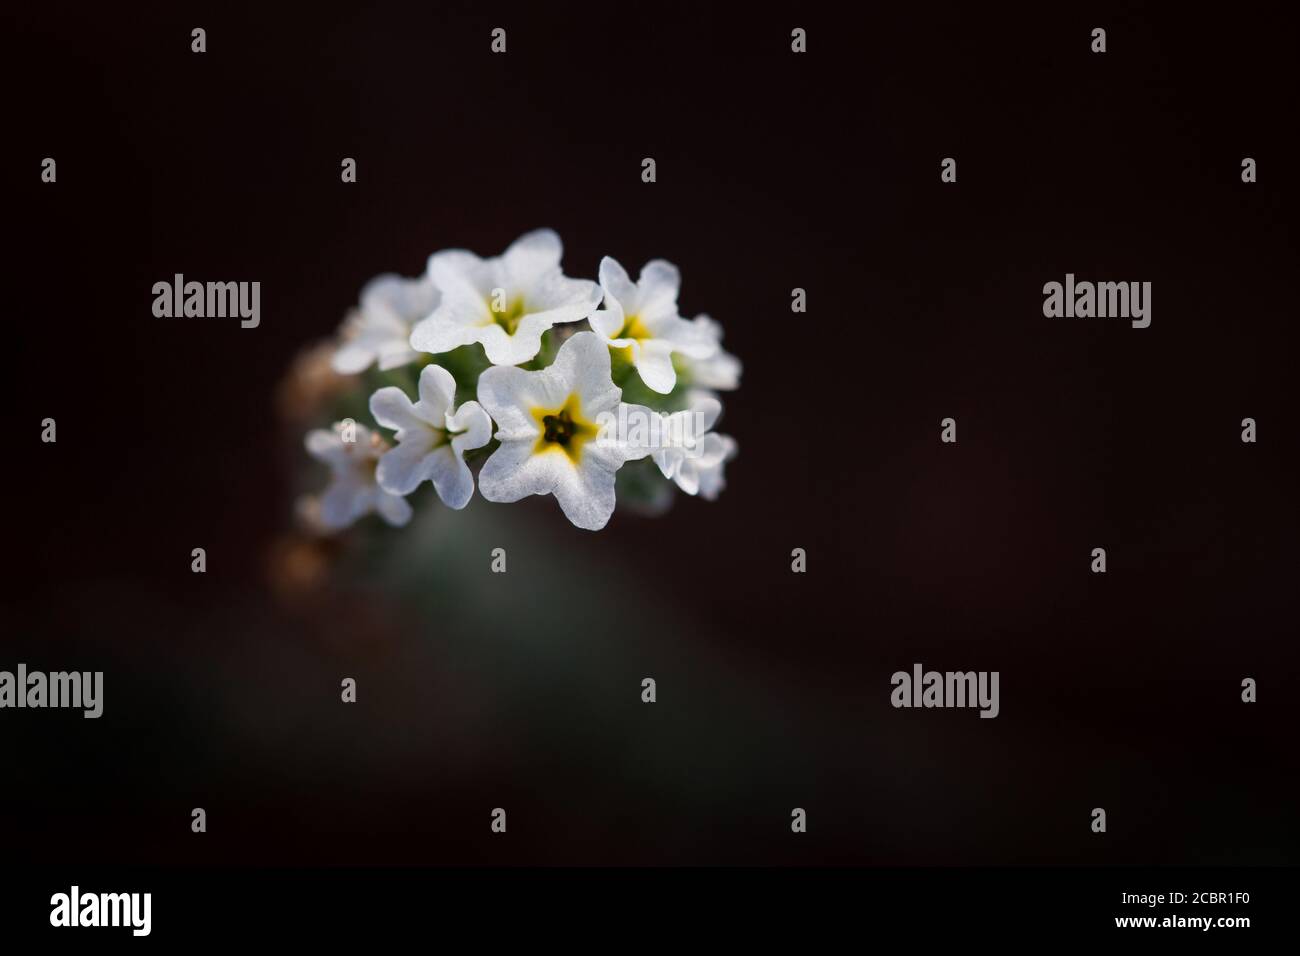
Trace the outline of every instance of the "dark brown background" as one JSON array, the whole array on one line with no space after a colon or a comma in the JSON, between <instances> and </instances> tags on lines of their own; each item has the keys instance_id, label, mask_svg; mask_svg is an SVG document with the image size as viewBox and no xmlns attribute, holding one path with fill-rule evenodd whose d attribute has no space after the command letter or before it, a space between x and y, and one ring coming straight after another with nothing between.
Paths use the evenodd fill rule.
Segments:
<instances>
[{"instance_id":1,"label":"dark brown background","mask_svg":"<svg viewBox=\"0 0 1300 956\"><path fill-rule=\"evenodd\" d=\"M1208 15L1133 6L996 13L938 5L899 14L803 5L731 13L691 4L481 10L470 4L233 15L220 6L87 15L66 6L4 12L5 168L10 305L5 621L0 668L105 670L106 716L3 711L0 837L9 858L117 862L1295 863L1295 84L1293 33L1254 8ZM487 255L543 224L561 232L569 274L593 276L604 253L632 267L660 255L682 267L684 313L711 312L746 367L724 422L742 448L718 503L686 501L655 522L621 515L595 536L569 527L552 501L470 507L499 531L466 551L466 571L500 590L493 624L465 615L435 627L369 578L342 573L317 597L287 606L266 588L267 548L286 529L302 459L272 413L273 388L297 348L331 331L366 279L382 271L418 272L432 250L461 245ZM1000 670L1002 715L891 709L889 675L918 661L937 669ZM171 275L262 282L262 326L152 318L150 285ZM1153 282L1153 324L1043 318L1041 286L1064 277ZM585 613L586 579L567 567L596 567L637 584L616 615ZM488 579L488 549L517 553L506 582ZM564 602L562 647L533 625ZM338 703L338 680L350 674L362 687L355 707ZM508 837L488 834L489 810L509 810ZM658 679L660 703L639 704L641 677ZM808 808L809 834L788 832L792 806ZM359 184L339 183L341 157L358 158ZM489 54L491 27L508 29L508 55ZM192 806L208 809L207 837L189 833ZM958 418L959 444L938 442L942 417ZM1108 548L1109 574L1087 572L1094 546ZM939 183L942 157L958 158L959 184ZM809 30L809 53L789 53L791 27ZM1242 677L1259 680L1259 704L1239 702ZM1088 52L1092 27L1108 29L1109 53ZM58 159L58 184L38 182L42 157ZM1243 416L1259 421L1259 444L1238 441ZM1108 809L1109 833L1089 833L1092 807ZM1240 183L1241 157L1258 159L1259 183ZM207 28L208 53L189 53L191 27ZM808 289L808 314L789 313L793 286ZM58 444L38 442L43 417L58 419ZM808 574L789 573L794 546L809 550ZM195 546L208 549L208 574L189 573ZM657 159L658 183L640 182L641 157Z\"/></svg>"}]
</instances>

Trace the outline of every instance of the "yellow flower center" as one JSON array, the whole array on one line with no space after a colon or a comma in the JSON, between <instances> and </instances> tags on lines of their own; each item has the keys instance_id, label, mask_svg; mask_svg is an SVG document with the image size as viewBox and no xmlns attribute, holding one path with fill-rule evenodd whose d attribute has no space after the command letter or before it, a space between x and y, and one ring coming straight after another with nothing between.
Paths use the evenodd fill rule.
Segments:
<instances>
[{"instance_id":1,"label":"yellow flower center","mask_svg":"<svg viewBox=\"0 0 1300 956\"><path fill-rule=\"evenodd\" d=\"M638 315L626 316L623 327L615 338L630 338L638 341L642 341L653 337L650 331L642 322Z\"/></svg>"},{"instance_id":2,"label":"yellow flower center","mask_svg":"<svg viewBox=\"0 0 1300 956\"><path fill-rule=\"evenodd\" d=\"M575 465L580 461L583 446L598 434L599 428L581 414L581 401L576 393L570 395L561 407L552 409L538 407L531 410L540 432L538 439L534 447L534 455L555 451L564 452Z\"/></svg>"},{"instance_id":3,"label":"yellow flower center","mask_svg":"<svg viewBox=\"0 0 1300 956\"><path fill-rule=\"evenodd\" d=\"M498 296L489 296L487 300L489 319L483 325L498 324L510 335L514 335L522 318L526 314L526 310L523 298L519 296L504 303L504 307L500 309L496 308L500 301Z\"/></svg>"},{"instance_id":4,"label":"yellow flower center","mask_svg":"<svg viewBox=\"0 0 1300 956\"><path fill-rule=\"evenodd\" d=\"M639 343L653 337L651 333L636 315L626 317L622 328L614 338L619 339L632 339ZM633 358L633 347L629 345L621 348L611 347L611 352L627 364L632 364Z\"/></svg>"}]
</instances>

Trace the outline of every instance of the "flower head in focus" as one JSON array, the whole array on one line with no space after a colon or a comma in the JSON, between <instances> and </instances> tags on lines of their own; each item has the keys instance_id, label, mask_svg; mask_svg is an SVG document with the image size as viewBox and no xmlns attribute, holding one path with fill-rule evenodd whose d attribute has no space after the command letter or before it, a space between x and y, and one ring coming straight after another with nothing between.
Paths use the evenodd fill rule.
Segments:
<instances>
[{"instance_id":1,"label":"flower head in focus","mask_svg":"<svg viewBox=\"0 0 1300 956\"><path fill-rule=\"evenodd\" d=\"M493 365L518 365L533 359L542 348L542 334L556 324L575 322L587 318L600 302L600 289L594 282L565 277L560 266L563 248L559 237L553 230L543 229L526 234L512 244L502 256L485 260L463 249L436 253L430 258L428 275L441 295L441 302L431 315L416 326L409 341L413 349L436 354L479 342Z\"/></svg>"},{"instance_id":2,"label":"flower head in focus","mask_svg":"<svg viewBox=\"0 0 1300 956\"><path fill-rule=\"evenodd\" d=\"M429 365L422 370L418 383L418 399L414 404L400 388L392 386L379 389L370 398L371 414L380 425L396 432L397 446L385 452L379 460L376 476L380 488L395 495L408 495L424 480L431 481L439 497L448 507L459 510L468 503L473 493L473 479L464 459L464 452L485 446L491 438L491 420L477 401L466 402L457 409L453 408L456 383L450 372L441 366Z\"/></svg>"},{"instance_id":3,"label":"flower head in focus","mask_svg":"<svg viewBox=\"0 0 1300 956\"><path fill-rule=\"evenodd\" d=\"M705 314L687 322L678 312L680 277L676 267L663 259L647 262L634 283L616 259L600 260L599 283L566 277L561 268L562 244L555 232L544 228L521 236L499 257L484 259L462 249L434 253L422 279L385 274L367 284L336 339L311 353L313 376L329 384L309 402L294 400L298 419L343 421L306 435L307 451L330 467L330 484L303 512L305 532L325 538L374 512L392 526L406 526L413 514L410 496L427 480L449 509L463 510L473 497L475 478L485 500L513 503L531 495L554 495L566 517L577 527L596 531L607 524L617 504L640 514L662 514L678 490L700 498L714 499L724 486L724 466L738 450L735 440L712 430L723 410L718 393L738 388L742 363L721 347L722 327ZM371 428L392 430L392 445Z\"/></svg>"}]
</instances>

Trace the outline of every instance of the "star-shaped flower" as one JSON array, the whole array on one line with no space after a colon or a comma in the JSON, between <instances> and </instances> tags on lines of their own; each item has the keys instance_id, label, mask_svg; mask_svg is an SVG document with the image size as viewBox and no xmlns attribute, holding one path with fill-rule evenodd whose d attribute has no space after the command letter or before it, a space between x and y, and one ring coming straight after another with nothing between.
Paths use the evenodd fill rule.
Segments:
<instances>
[{"instance_id":1,"label":"star-shaped flower","mask_svg":"<svg viewBox=\"0 0 1300 956\"><path fill-rule=\"evenodd\" d=\"M311 455L329 466L332 480L319 501L319 519L321 526L330 531L340 531L365 515L376 512L392 526L404 526L412 517L412 507L403 497L383 490L376 481L376 468L379 460L388 447L379 436L360 424L339 422L331 430L317 429L308 433L305 440L306 449Z\"/></svg>"},{"instance_id":2,"label":"star-shaped flower","mask_svg":"<svg viewBox=\"0 0 1300 956\"><path fill-rule=\"evenodd\" d=\"M377 390L369 400L372 414L382 427L395 430L397 446L384 453L377 464L376 477L380 488L394 495L409 495L424 480L431 481L440 499L453 510L465 507L474 492L473 478L464 460L464 452L487 444L491 436L491 420L477 401L469 401L453 411L456 383L450 372L441 366L431 365L423 369L418 382L419 399L414 404L400 388L390 386Z\"/></svg>"},{"instance_id":3,"label":"star-shaped flower","mask_svg":"<svg viewBox=\"0 0 1300 956\"><path fill-rule=\"evenodd\" d=\"M594 282L566 278L560 267L563 243L554 231L547 229L530 232L514 242L501 257L484 260L464 249L438 252L429 259L429 277L441 294L441 302L429 317L415 326L410 340L411 348L436 354L477 342L482 344L489 361L496 365L518 365L533 359L541 349L541 334L556 324L574 322L588 317L600 302L600 289Z\"/></svg>"},{"instance_id":4,"label":"star-shaped flower","mask_svg":"<svg viewBox=\"0 0 1300 956\"><path fill-rule=\"evenodd\" d=\"M597 531L607 523L615 507L615 473L629 458L644 457L648 450L633 451L616 430L621 411L654 416L650 410L621 403L621 390L612 383L610 356L605 343L594 332L577 332L562 345L552 365L537 372L510 367L492 367L483 372L478 383L478 397L499 428L495 436L502 444L486 462L479 476L480 491L488 501L514 502L533 494L554 494L568 519L577 527Z\"/></svg>"},{"instance_id":5,"label":"star-shaped flower","mask_svg":"<svg viewBox=\"0 0 1300 956\"><path fill-rule=\"evenodd\" d=\"M406 365L416 360L420 354L409 345L413 325L431 314L439 302L439 293L429 278L407 279L394 274L386 274L373 279L363 288L360 298L360 308L349 314L342 329L343 342L333 356L333 368L341 374L358 374L376 363L382 371Z\"/></svg>"},{"instance_id":6,"label":"star-shaped flower","mask_svg":"<svg viewBox=\"0 0 1300 956\"><path fill-rule=\"evenodd\" d=\"M632 283L625 269L614 258L606 257L600 263L599 277L604 293L603 308L590 316L590 326L613 348L621 351L634 367L647 387L660 394L669 394L677 382L672 356L675 351L692 359L706 359L719 349L717 342L708 329L686 321L678 313L677 302L681 278L676 267L663 260L653 260L644 266L636 283Z\"/></svg>"}]
</instances>

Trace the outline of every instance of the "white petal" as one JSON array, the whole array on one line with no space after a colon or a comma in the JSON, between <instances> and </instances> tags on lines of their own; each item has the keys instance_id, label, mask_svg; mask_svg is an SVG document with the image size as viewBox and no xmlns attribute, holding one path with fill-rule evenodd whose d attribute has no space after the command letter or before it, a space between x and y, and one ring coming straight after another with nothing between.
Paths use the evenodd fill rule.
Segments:
<instances>
[{"instance_id":1,"label":"white petal","mask_svg":"<svg viewBox=\"0 0 1300 956\"><path fill-rule=\"evenodd\" d=\"M559 266L563 249L561 240L557 233L550 229L539 229L524 235L511 244L502 257L508 281L512 284L525 285L535 281L537 277Z\"/></svg>"},{"instance_id":2,"label":"white petal","mask_svg":"<svg viewBox=\"0 0 1300 956\"><path fill-rule=\"evenodd\" d=\"M640 300L639 305L639 313L653 316L666 312L676 314L676 304L680 286L680 275L678 269L672 264L660 258L648 263L642 268L637 285Z\"/></svg>"},{"instance_id":3,"label":"white petal","mask_svg":"<svg viewBox=\"0 0 1300 956\"><path fill-rule=\"evenodd\" d=\"M434 436L432 432L424 431L422 440L419 432L409 436L395 447L384 453L376 468L375 477L381 489L391 494L406 495L414 491L429 475L427 459L430 459Z\"/></svg>"},{"instance_id":4,"label":"white petal","mask_svg":"<svg viewBox=\"0 0 1300 956\"><path fill-rule=\"evenodd\" d=\"M320 498L319 517L323 526L330 530L337 531L349 526L365 513L365 505L361 497L362 489L355 482L334 480Z\"/></svg>"},{"instance_id":5,"label":"white petal","mask_svg":"<svg viewBox=\"0 0 1300 956\"><path fill-rule=\"evenodd\" d=\"M692 414L698 416L698 425L691 434L697 440L702 440L705 434L711 431L720 416L722 409L721 402L714 396L694 392L688 399L688 411Z\"/></svg>"},{"instance_id":6,"label":"white petal","mask_svg":"<svg viewBox=\"0 0 1300 956\"><path fill-rule=\"evenodd\" d=\"M487 413L477 401L469 401L460 407L454 415L449 415L446 420L448 430L462 432L452 439L452 446L460 455L465 451L482 447L488 443L491 437L492 423Z\"/></svg>"},{"instance_id":7,"label":"white petal","mask_svg":"<svg viewBox=\"0 0 1300 956\"><path fill-rule=\"evenodd\" d=\"M644 318L644 322L656 341L662 341L670 344L673 350L680 352L694 359L704 359L716 353L720 347L709 331L683 319L674 312L654 318Z\"/></svg>"},{"instance_id":8,"label":"white petal","mask_svg":"<svg viewBox=\"0 0 1300 956\"><path fill-rule=\"evenodd\" d=\"M483 298L490 294L490 265L474 254L465 250L446 250L429 257L428 276L445 300L448 295Z\"/></svg>"},{"instance_id":9,"label":"white petal","mask_svg":"<svg viewBox=\"0 0 1300 956\"><path fill-rule=\"evenodd\" d=\"M665 478L673 479L680 466L683 459L680 449L668 448L660 448L653 451L652 458Z\"/></svg>"},{"instance_id":10,"label":"white petal","mask_svg":"<svg viewBox=\"0 0 1300 956\"><path fill-rule=\"evenodd\" d=\"M686 493L693 496L699 492L699 480L697 468L698 462L691 459L683 459L674 476L675 482L680 489Z\"/></svg>"},{"instance_id":11,"label":"white petal","mask_svg":"<svg viewBox=\"0 0 1300 956\"><path fill-rule=\"evenodd\" d=\"M604 304L605 308L594 312L588 317L588 321L593 330L608 342L612 343L622 330L625 323L625 313L620 303L607 295Z\"/></svg>"},{"instance_id":12,"label":"white petal","mask_svg":"<svg viewBox=\"0 0 1300 956\"><path fill-rule=\"evenodd\" d=\"M742 366L739 359L722 349L721 344L723 333L722 326L706 314L700 314L690 324L694 329L693 339L699 343L712 342L716 347L700 358L686 357L684 363L689 384L706 389L733 390L738 387Z\"/></svg>"},{"instance_id":13,"label":"white petal","mask_svg":"<svg viewBox=\"0 0 1300 956\"><path fill-rule=\"evenodd\" d=\"M546 329L552 325L578 321L588 317L600 303L603 291L597 284L588 280L572 279L564 276L556 269L531 283L519 286L529 313L541 315L547 323Z\"/></svg>"},{"instance_id":14,"label":"white petal","mask_svg":"<svg viewBox=\"0 0 1300 956\"><path fill-rule=\"evenodd\" d=\"M404 497L390 494L378 489L374 504L375 509L391 526L400 527L408 523L412 516L414 510Z\"/></svg>"},{"instance_id":15,"label":"white petal","mask_svg":"<svg viewBox=\"0 0 1300 956\"><path fill-rule=\"evenodd\" d=\"M616 411L622 391L612 383L609 349L604 341L593 332L579 332L568 339L561 347L552 365L545 370L558 380L560 391L577 392L580 398L583 416L594 422L602 413Z\"/></svg>"},{"instance_id":16,"label":"white petal","mask_svg":"<svg viewBox=\"0 0 1300 956\"><path fill-rule=\"evenodd\" d=\"M503 442L528 439L535 440L538 433L538 426L530 411L534 407L552 407L553 397L546 387L552 376L507 366L496 366L482 371L478 382L477 393L482 406L497 424L496 437ZM558 396L558 402L563 402L563 396Z\"/></svg>"},{"instance_id":17,"label":"white petal","mask_svg":"<svg viewBox=\"0 0 1300 956\"><path fill-rule=\"evenodd\" d=\"M392 369L413 361L418 355L410 348L409 341L412 322L429 316L438 302L438 292L427 278L409 279L386 273L370 281L361 292L361 308L349 313L342 330L343 341L333 359L334 369L342 374L357 374L377 361L381 369Z\"/></svg>"},{"instance_id":18,"label":"white petal","mask_svg":"<svg viewBox=\"0 0 1300 956\"><path fill-rule=\"evenodd\" d=\"M661 394L669 394L676 384L676 372L671 360L671 346L662 340L650 339L634 347L633 362L644 384L652 390Z\"/></svg>"},{"instance_id":19,"label":"white petal","mask_svg":"<svg viewBox=\"0 0 1300 956\"><path fill-rule=\"evenodd\" d=\"M723 329L720 323L713 319L707 314L701 314L696 316L692 323L717 343L721 343L723 336Z\"/></svg>"},{"instance_id":20,"label":"white petal","mask_svg":"<svg viewBox=\"0 0 1300 956\"><path fill-rule=\"evenodd\" d=\"M363 370L378 358L392 367L402 364L415 354L409 348L410 326L390 317L376 317L376 313L365 313L347 323L343 332L344 340L335 359L335 369L345 374L354 374Z\"/></svg>"},{"instance_id":21,"label":"white petal","mask_svg":"<svg viewBox=\"0 0 1300 956\"><path fill-rule=\"evenodd\" d=\"M601 261L599 268L599 276L600 284L607 296L611 296L622 305L625 311L634 311L639 305L637 286L633 284L626 271L619 262L611 257L606 256Z\"/></svg>"},{"instance_id":22,"label":"white petal","mask_svg":"<svg viewBox=\"0 0 1300 956\"><path fill-rule=\"evenodd\" d=\"M713 355L703 360L688 360L687 367L691 384L708 389L733 390L739 387L739 382L742 371L742 365L739 359L729 353L720 349Z\"/></svg>"},{"instance_id":23,"label":"white petal","mask_svg":"<svg viewBox=\"0 0 1300 956\"><path fill-rule=\"evenodd\" d=\"M538 455L533 454L535 439L529 438L515 441L504 441L485 463L479 475L479 489L484 498L490 501L508 503L518 501L527 496L551 493L572 467L564 452L548 452Z\"/></svg>"},{"instance_id":24,"label":"white petal","mask_svg":"<svg viewBox=\"0 0 1300 956\"><path fill-rule=\"evenodd\" d=\"M613 467L585 449L580 466L572 467L555 489L555 495L564 513L575 526L588 530L600 530L607 523L615 508L615 474L617 466ZM551 457L563 457L567 460L567 456L548 453Z\"/></svg>"},{"instance_id":25,"label":"white petal","mask_svg":"<svg viewBox=\"0 0 1300 956\"><path fill-rule=\"evenodd\" d=\"M332 357L331 363L335 372L344 375L352 375L361 373L372 364L375 358L374 352L367 346L357 341L345 341L337 350Z\"/></svg>"},{"instance_id":26,"label":"white petal","mask_svg":"<svg viewBox=\"0 0 1300 956\"><path fill-rule=\"evenodd\" d=\"M738 449L737 443L731 436L711 434L705 438L712 440L706 444L705 452L697 466L697 470L700 495L709 500L714 500L725 487L724 472L725 463L736 456Z\"/></svg>"},{"instance_id":27,"label":"white petal","mask_svg":"<svg viewBox=\"0 0 1300 956\"><path fill-rule=\"evenodd\" d=\"M627 461L642 457L637 450L630 447L626 442L602 440L597 439L583 445L580 467L585 468L592 466L612 474L620 469Z\"/></svg>"},{"instance_id":28,"label":"white petal","mask_svg":"<svg viewBox=\"0 0 1300 956\"><path fill-rule=\"evenodd\" d=\"M453 406L456 388L456 380L447 368L437 365L428 365L422 371L418 382L419 404L419 415L425 421L439 428L445 427L445 417Z\"/></svg>"},{"instance_id":29,"label":"white petal","mask_svg":"<svg viewBox=\"0 0 1300 956\"><path fill-rule=\"evenodd\" d=\"M426 472L441 500L449 507L455 510L463 509L472 496L474 487L472 478L469 468L453 450L453 446L443 445L427 455L425 461Z\"/></svg>"},{"instance_id":30,"label":"white petal","mask_svg":"<svg viewBox=\"0 0 1300 956\"><path fill-rule=\"evenodd\" d=\"M734 456L736 451L736 441L729 436L711 432L705 439L701 446L700 453L697 458L702 468L712 468Z\"/></svg>"},{"instance_id":31,"label":"white petal","mask_svg":"<svg viewBox=\"0 0 1300 956\"><path fill-rule=\"evenodd\" d=\"M409 347L409 335L403 337L400 341L396 340L385 345L378 353L378 368L383 371L391 370L411 363L420 357L420 353Z\"/></svg>"},{"instance_id":32,"label":"white petal","mask_svg":"<svg viewBox=\"0 0 1300 956\"><path fill-rule=\"evenodd\" d=\"M415 325L410 336L410 346L419 351L437 354L470 344L478 340L477 326L487 314L486 305L481 303L483 315L475 322L473 310L463 303L453 304L445 302L428 318Z\"/></svg>"},{"instance_id":33,"label":"white petal","mask_svg":"<svg viewBox=\"0 0 1300 956\"><path fill-rule=\"evenodd\" d=\"M536 356L541 348L541 333L550 325L534 316L523 316L514 335L509 334L498 324L487 325L475 329L475 340L482 344L488 360L495 366L513 366L528 362Z\"/></svg>"},{"instance_id":34,"label":"white petal","mask_svg":"<svg viewBox=\"0 0 1300 956\"><path fill-rule=\"evenodd\" d=\"M363 311L381 310L408 324L429 315L437 306L439 297L438 290L427 276L409 279L393 274L384 274L373 279L363 288L360 299Z\"/></svg>"},{"instance_id":35,"label":"white petal","mask_svg":"<svg viewBox=\"0 0 1300 956\"><path fill-rule=\"evenodd\" d=\"M397 386L387 386L378 390L371 396L369 407L372 415L379 424L388 429L397 430L421 429L426 423L418 416L415 408L406 394Z\"/></svg>"},{"instance_id":36,"label":"white petal","mask_svg":"<svg viewBox=\"0 0 1300 956\"><path fill-rule=\"evenodd\" d=\"M321 461L331 464L342 459L346 456L346 451L338 435L334 431L323 429L316 429L311 431L305 436L304 445L309 454Z\"/></svg>"},{"instance_id":37,"label":"white petal","mask_svg":"<svg viewBox=\"0 0 1300 956\"><path fill-rule=\"evenodd\" d=\"M479 476L480 491L487 500L512 503L530 495L554 493L565 515L574 525L589 530L600 530L607 522L615 506L614 471L605 460L585 449L580 466L575 466L564 452L558 450L534 454L531 440L503 444L488 460Z\"/></svg>"}]
</instances>

